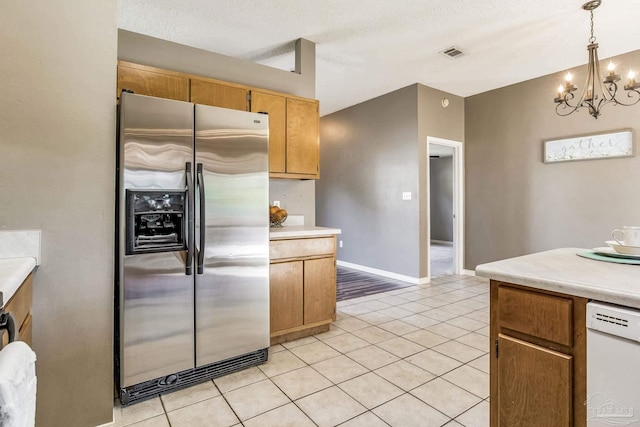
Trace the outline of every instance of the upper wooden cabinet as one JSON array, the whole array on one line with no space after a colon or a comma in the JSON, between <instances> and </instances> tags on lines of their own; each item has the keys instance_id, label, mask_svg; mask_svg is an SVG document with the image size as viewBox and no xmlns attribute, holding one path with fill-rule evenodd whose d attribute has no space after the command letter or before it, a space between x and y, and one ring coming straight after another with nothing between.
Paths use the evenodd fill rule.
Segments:
<instances>
[{"instance_id":1,"label":"upper wooden cabinet","mask_svg":"<svg viewBox=\"0 0 640 427\"><path fill-rule=\"evenodd\" d=\"M286 173L286 122L287 118L286 113L286 99L284 96L251 90L251 112L265 112L269 114L269 169L271 173Z\"/></svg>"},{"instance_id":2,"label":"upper wooden cabinet","mask_svg":"<svg viewBox=\"0 0 640 427\"><path fill-rule=\"evenodd\" d=\"M118 61L118 75L117 98L124 88L139 94L245 111L264 112L269 113L269 161L271 178L305 179L319 179L319 101L228 82L121 61Z\"/></svg>"},{"instance_id":3,"label":"upper wooden cabinet","mask_svg":"<svg viewBox=\"0 0 640 427\"><path fill-rule=\"evenodd\" d=\"M313 178L319 178L319 104L317 100L304 100L291 98L287 98L287 173L292 174L309 175Z\"/></svg>"},{"instance_id":4,"label":"upper wooden cabinet","mask_svg":"<svg viewBox=\"0 0 640 427\"><path fill-rule=\"evenodd\" d=\"M251 90L251 111L269 113L270 142L270 177L277 178L319 179L319 104L317 100L290 97L256 90Z\"/></svg>"},{"instance_id":5,"label":"upper wooden cabinet","mask_svg":"<svg viewBox=\"0 0 640 427\"><path fill-rule=\"evenodd\" d=\"M117 80L117 92L116 96L118 99L123 89L130 90L137 94L159 97L183 101L189 101L189 77L179 73L175 73L168 71L160 70L150 67L120 61L118 65Z\"/></svg>"},{"instance_id":6,"label":"upper wooden cabinet","mask_svg":"<svg viewBox=\"0 0 640 427\"><path fill-rule=\"evenodd\" d=\"M248 111L248 89L245 87L212 80L204 80L191 78L191 102L200 104L232 109L244 111Z\"/></svg>"}]
</instances>

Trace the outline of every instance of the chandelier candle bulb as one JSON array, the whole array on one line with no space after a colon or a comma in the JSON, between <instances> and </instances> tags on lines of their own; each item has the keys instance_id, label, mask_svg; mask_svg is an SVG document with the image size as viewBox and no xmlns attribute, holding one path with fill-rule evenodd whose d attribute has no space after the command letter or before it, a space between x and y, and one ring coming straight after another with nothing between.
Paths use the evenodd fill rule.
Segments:
<instances>
[{"instance_id":1,"label":"chandelier candle bulb","mask_svg":"<svg viewBox=\"0 0 640 427\"><path fill-rule=\"evenodd\" d=\"M632 71L630 71L628 75L629 80L628 84L630 85L628 86L633 86L635 83L635 73Z\"/></svg>"},{"instance_id":2,"label":"chandelier candle bulb","mask_svg":"<svg viewBox=\"0 0 640 427\"><path fill-rule=\"evenodd\" d=\"M620 80L620 76L615 73L615 65L611 62L610 61L608 67L609 75L604 79L603 83L611 83L616 82Z\"/></svg>"}]
</instances>

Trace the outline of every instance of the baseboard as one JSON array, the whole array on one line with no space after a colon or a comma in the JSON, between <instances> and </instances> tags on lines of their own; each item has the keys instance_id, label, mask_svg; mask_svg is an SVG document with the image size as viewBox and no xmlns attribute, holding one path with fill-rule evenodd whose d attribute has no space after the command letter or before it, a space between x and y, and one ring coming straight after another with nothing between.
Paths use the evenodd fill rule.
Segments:
<instances>
[{"instance_id":1,"label":"baseboard","mask_svg":"<svg viewBox=\"0 0 640 427\"><path fill-rule=\"evenodd\" d=\"M339 260L337 260L337 265L381 276L405 282L413 284L424 284L429 283L430 279L428 277L418 278L408 276L369 267L351 263Z\"/></svg>"},{"instance_id":2,"label":"baseboard","mask_svg":"<svg viewBox=\"0 0 640 427\"><path fill-rule=\"evenodd\" d=\"M113 421L112 421L108 423L102 424L95 427L111 427L115 425L115 409L114 407Z\"/></svg>"},{"instance_id":3,"label":"baseboard","mask_svg":"<svg viewBox=\"0 0 640 427\"><path fill-rule=\"evenodd\" d=\"M475 276L476 275L474 270L471 270L463 269L462 272L463 275Z\"/></svg>"},{"instance_id":4,"label":"baseboard","mask_svg":"<svg viewBox=\"0 0 640 427\"><path fill-rule=\"evenodd\" d=\"M432 239L431 242L432 243L444 244L449 245L453 245L453 241L448 241L438 240Z\"/></svg>"}]
</instances>

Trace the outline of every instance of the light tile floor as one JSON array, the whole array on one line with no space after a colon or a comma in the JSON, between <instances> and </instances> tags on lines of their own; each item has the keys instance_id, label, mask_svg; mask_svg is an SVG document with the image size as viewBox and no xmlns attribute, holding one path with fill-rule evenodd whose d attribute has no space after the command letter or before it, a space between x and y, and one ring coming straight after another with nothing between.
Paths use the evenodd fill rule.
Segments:
<instances>
[{"instance_id":1,"label":"light tile floor","mask_svg":"<svg viewBox=\"0 0 640 427\"><path fill-rule=\"evenodd\" d=\"M265 364L124 408L116 403L114 409L115 426L148 427L241 426L253 427L358 426L375 427L379 426L420 427L441 426L488 427L489 423L489 289L487 280L469 276L442 276L428 284L413 286L384 293L338 302L337 320L328 332L271 347L269 361Z\"/></svg>"}]
</instances>

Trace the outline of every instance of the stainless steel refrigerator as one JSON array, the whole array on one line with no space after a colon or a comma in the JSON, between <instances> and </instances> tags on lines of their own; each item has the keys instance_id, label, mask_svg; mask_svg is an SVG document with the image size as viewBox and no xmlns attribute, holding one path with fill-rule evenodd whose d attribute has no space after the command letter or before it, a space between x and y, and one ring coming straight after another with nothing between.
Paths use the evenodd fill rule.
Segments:
<instances>
[{"instance_id":1,"label":"stainless steel refrigerator","mask_svg":"<svg viewBox=\"0 0 640 427\"><path fill-rule=\"evenodd\" d=\"M268 358L269 331L268 115L226 109L126 93L121 96L119 111L117 220L116 325L116 380L121 401L124 405L264 362Z\"/></svg>"}]
</instances>

